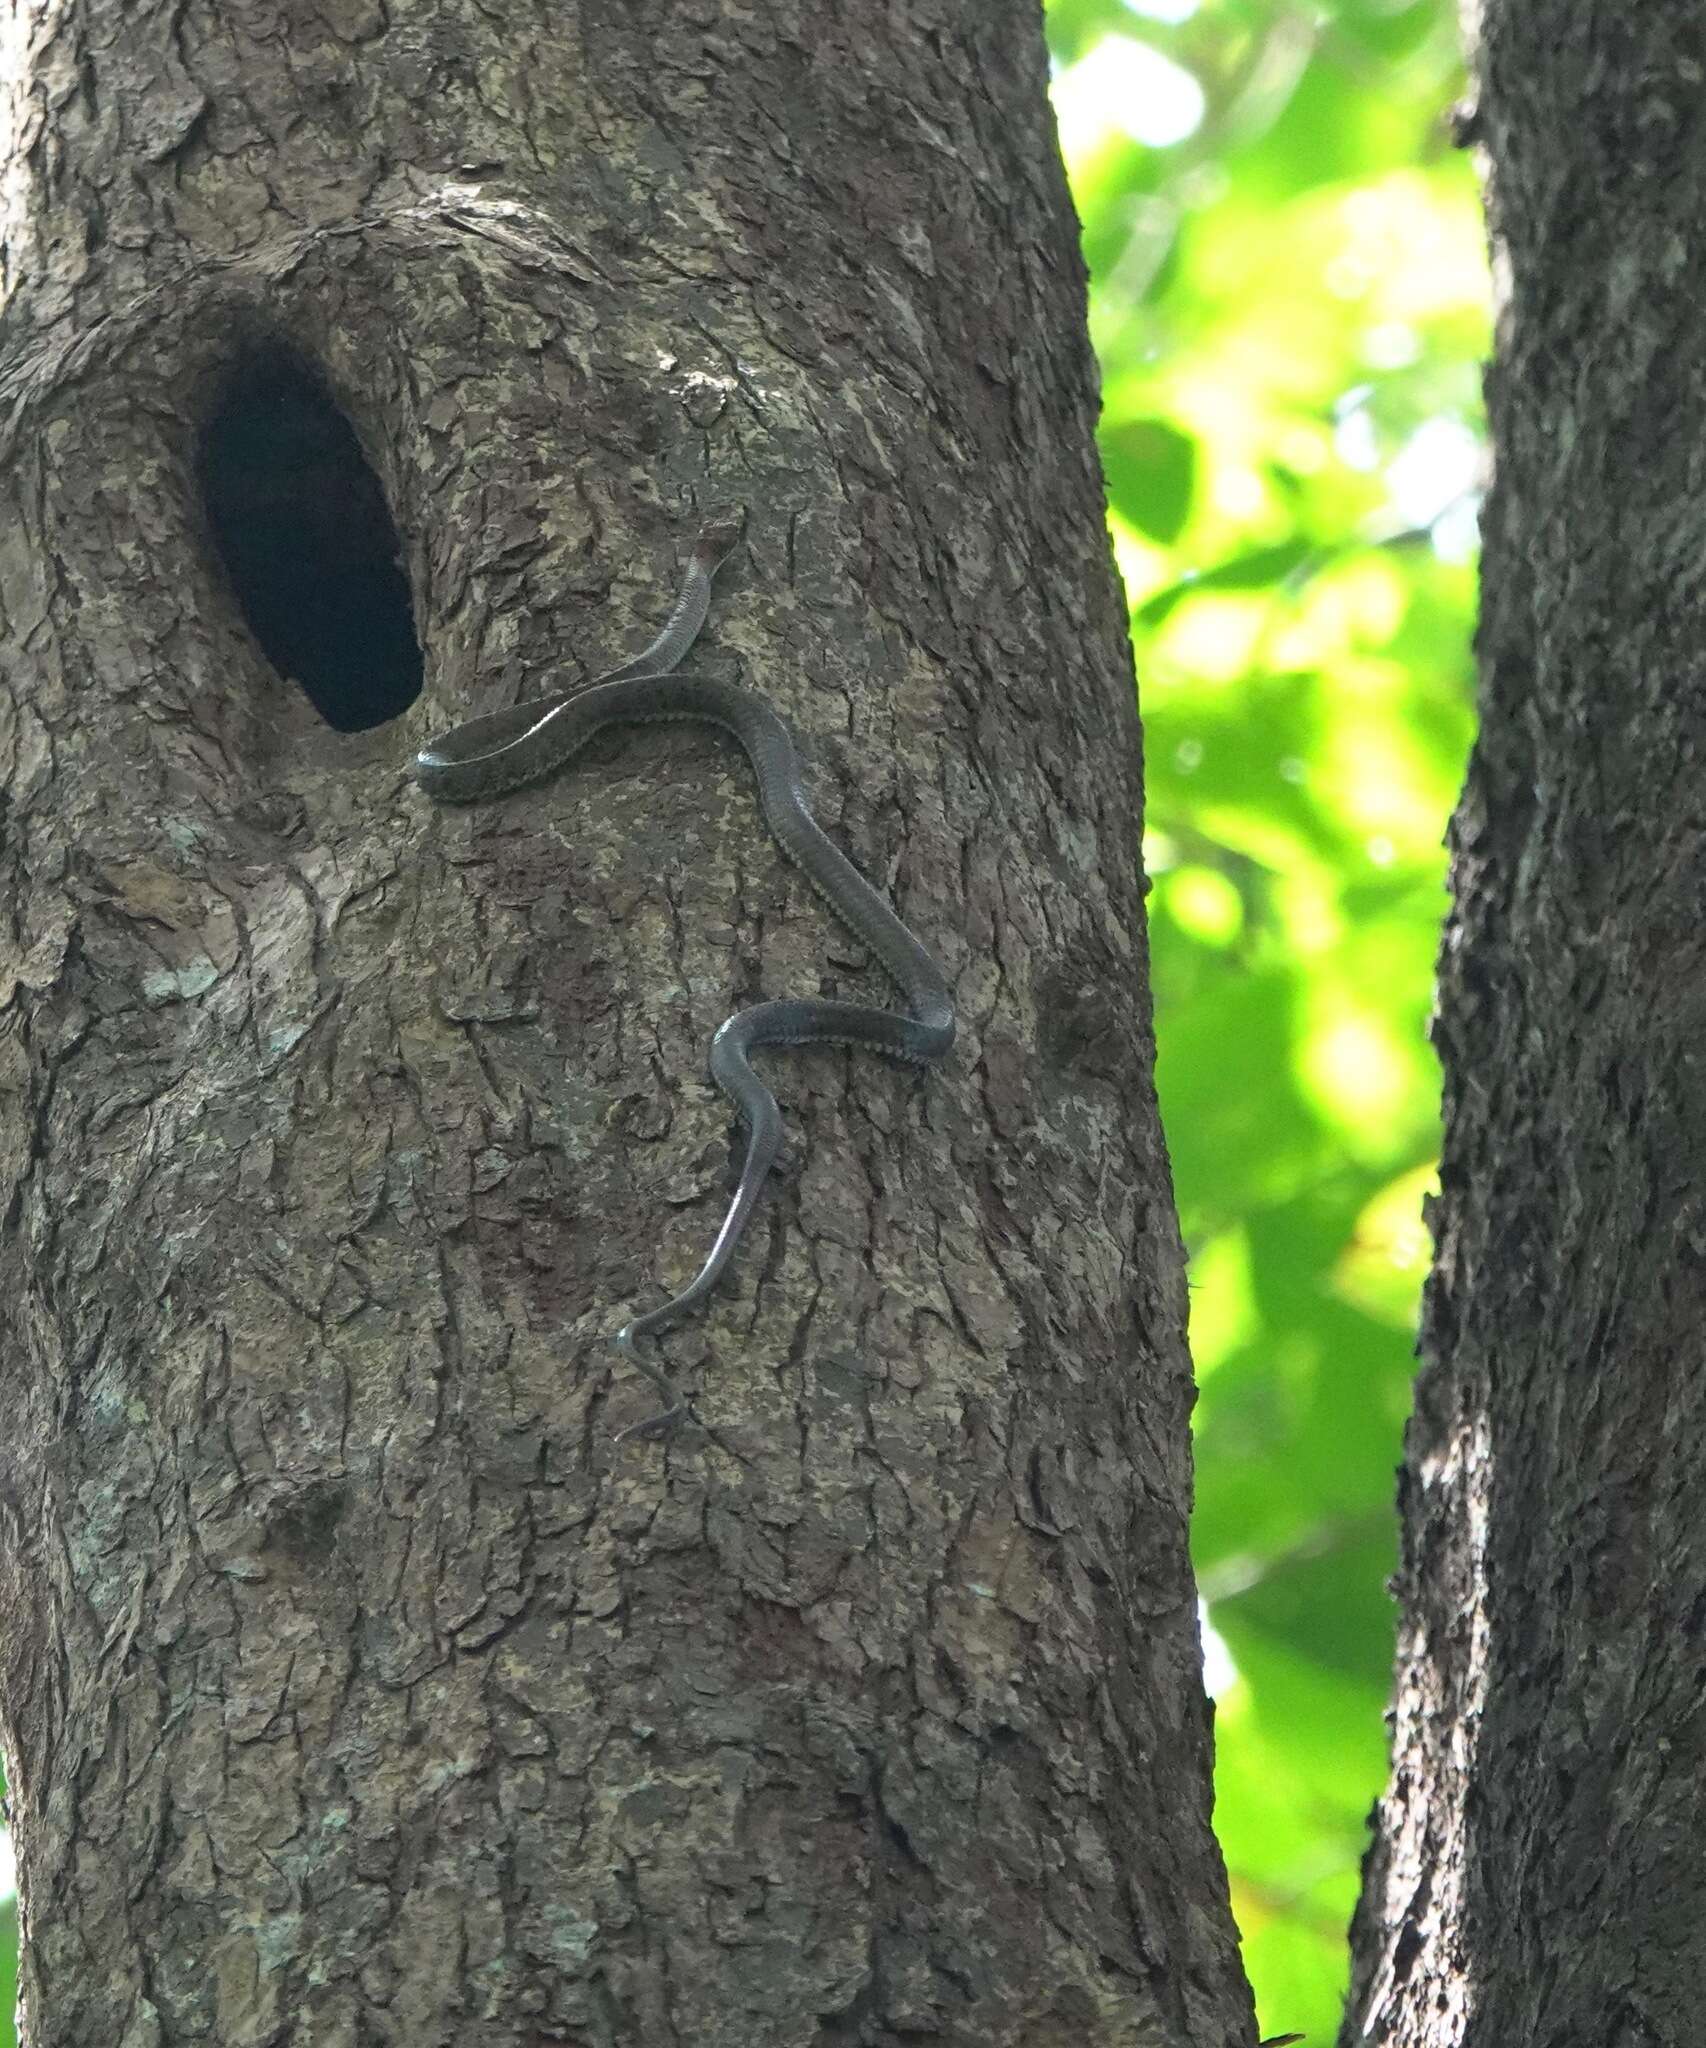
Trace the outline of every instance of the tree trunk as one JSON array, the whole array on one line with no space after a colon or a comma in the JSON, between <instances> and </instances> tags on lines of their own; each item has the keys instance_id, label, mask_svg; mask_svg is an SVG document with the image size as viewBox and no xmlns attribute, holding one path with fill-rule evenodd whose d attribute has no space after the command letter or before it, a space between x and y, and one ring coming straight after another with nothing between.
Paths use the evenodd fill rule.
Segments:
<instances>
[{"instance_id":1,"label":"tree trunk","mask_svg":"<svg viewBox=\"0 0 1706 2048\"><path fill-rule=\"evenodd\" d=\"M1395 1770L1365 1882L1345 2043L1431 2048L1643 2048L1698 2042L1706 1941L1701 1774L1706 1758L1706 1385L1706 1214L1699 1143L1706 1126L1706 974L1702 973L1700 538L1706 505L1698 220L1706 209L1706 165L1696 144L1704 61L1699 7L1677 0L1625 6L1489 0L1480 32L1480 109L1504 299L1489 391L1497 480L1485 518L1481 735L1453 833L1455 907L1444 945L1437 1038L1446 1070L1446 1138L1418 1401L1407 1449Z\"/></svg>"},{"instance_id":2,"label":"tree trunk","mask_svg":"<svg viewBox=\"0 0 1706 2048\"><path fill-rule=\"evenodd\" d=\"M994 2044L1245 2048L1253 2032L1208 1818L1210 1745L1185 1534L1189 1479L1183 1273L1151 1083L1129 653L1103 526L1081 266L1046 107L1040 21L1017 0L566 5L58 6L27 12L6 134L0 503L2 1323L9 1368L0 1692L17 1821L29 2048L172 2044ZM780 860L731 746L687 727L607 736L550 786L459 813L432 811L405 772L428 733L609 668L651 636L702 511L741 502L751 517L706 636L794 725L823 822L949 969L962 1035L948 1064L921 1075L834 1050L773 1063L796 1150L725 1290L666 1346L709 1428L613 1446L655 1403L607 1337L695 1271L722 1215L730 1116L702 1076L713 1030L753 993L889 992Z\"/></svg>"}]
</instances>

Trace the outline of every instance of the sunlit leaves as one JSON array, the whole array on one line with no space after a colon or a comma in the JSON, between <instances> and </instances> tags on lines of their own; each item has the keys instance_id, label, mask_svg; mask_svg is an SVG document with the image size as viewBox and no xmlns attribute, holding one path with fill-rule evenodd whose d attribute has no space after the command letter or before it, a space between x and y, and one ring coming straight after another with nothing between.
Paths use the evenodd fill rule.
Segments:
<instances>
[{"instance_id":1,"label":"sunlit leaves","mask_svg":"<svg viewBox=\"0 0 1706 2048\"><path fill-rule=\"evenodd\" d=\"M1105 396L1101 441L1116 556L1128 584L1141 681L1160 1090L1191 1264L1193 1346L1201 1385L1195 1551L1215 1633L1219 1823L1265 2029L1333 2038L1366 1812L1380 1787L1392 1620L1383 1587L1394 1558L1393 1473L1408 1399L1412 1323L1427 1247L1420 1211L1436 1145L1437 1078L1426 1042L1432 961L1444 905L1441 839L1469 741L1471 573L1487 287L1479 204L1467 166L1448 146L1444 116L1460 90L1452 10L1440 0L1347 0L1306 9L1272 0L1055 0L1049 13L1064 145L1083 222Z\"/></svg>"}]
</instances>

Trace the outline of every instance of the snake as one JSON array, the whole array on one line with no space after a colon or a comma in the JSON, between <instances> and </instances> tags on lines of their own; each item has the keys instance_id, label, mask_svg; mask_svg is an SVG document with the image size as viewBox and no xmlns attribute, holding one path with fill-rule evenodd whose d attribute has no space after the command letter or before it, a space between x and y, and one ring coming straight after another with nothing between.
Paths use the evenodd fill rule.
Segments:
<instances>
[{"instance_id":1,"label":"snake","mask_svg":"<svg viewBox=\"0 0 1706 2048\"><path fill-rule=\"evenodd\" d=\"M687 719L722 728L740 744L755 775L763 816L781 852L798 868L838 919L867 947L905 998L905 1012L837 1000L795 997L760 1002L732 1014L713 1035L708 1072L746 1129L745 1155L723 1223L696 1277L661 1306L633 1317L613 1334L618 1349L655 1387L665 1407L615 1437L662 1436L693 1411L690 1402L640 1348L704 1304L729 1267L781 1151L784 1125L776 1098L749 1063L759 1048L846 1044L922 1067L941 1061L954 1044L955 1018L949 984L934 958L816 821L810 808L791 730L765 697L729 678L678 668L708 618L713 578L742 538L745 510L734 506L705 518L689 554L673 607L661 631L638 656L583 686L459 723L418 752L413 773L425 794L439 803L478 803L545 780L566 765L596 734L612 726Z\"/></svg>"}]
</instances>

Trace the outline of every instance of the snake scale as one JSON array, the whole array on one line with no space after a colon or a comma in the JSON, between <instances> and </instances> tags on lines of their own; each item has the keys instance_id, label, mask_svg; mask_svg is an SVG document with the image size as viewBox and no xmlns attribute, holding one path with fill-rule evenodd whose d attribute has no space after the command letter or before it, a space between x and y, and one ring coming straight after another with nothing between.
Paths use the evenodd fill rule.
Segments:
<instances>
[{"instance_id":1,"label":"snake scale","mask_svg":"<svg viewBox=\"0 0 1706 2048\"><path fill-rule=\"evenodd\" d=\"M642 654L577 691L552 695L456 725L417 754L414 773L422 789L437 802L482 801L546 778L565 765L595 734L612 725L684 719L709 723L733 734L755 770L763 813L777 843L854 935L870 948L907 1001L906 1013L811 997L766 1001L732 1014L712 1038L708 1071L746 1126L746 1150L734 1194L713 1246L693 1281L662 1306L629 1320L614 1341L666 1402L664 1410L618 1435L662 1435L690 1410L674 1385L638 1348L702 1304L727 1269L781 1148L782 1116L774 1096L748 1063L751 1052L764 1047L843 1043L867 1047L899 1060L927 1065L943 1058L954 1041L955 1021L948 983L933 957L817 824L810 811L790 730L764 698L731 681L677 670L708 616L713 577L741 537L745 513L731 510L710 518L699 532L667 623Z\"/></svg>"}]
</instances>

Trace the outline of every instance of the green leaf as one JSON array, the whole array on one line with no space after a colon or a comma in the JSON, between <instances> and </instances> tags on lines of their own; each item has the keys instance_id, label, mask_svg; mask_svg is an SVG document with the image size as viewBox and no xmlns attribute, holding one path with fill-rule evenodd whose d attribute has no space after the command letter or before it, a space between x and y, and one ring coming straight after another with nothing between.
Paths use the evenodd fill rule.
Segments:
<instances>
[{"instance_id":1,"label":"green leaf","mask_svg":"<svg viewBox=\"0 0 1706 2048\"><path fill-rule=\"evenodd\" d=\"M1259 589L1296 575L1317 551L1307 537L1300 535L1273 545L1252 549L1200 571L1193 571L1149 598L1134 612L1134 620L1146 628L1162 623L1183 600L1203 592Z\"/></svg>"},{"instance_id":2,"label":"green leaf","mask_svg":"<svg viewBox=\"0 0 1706 2048\"><path fill-rule=\"evenodd\" d=\"M1190 515L1197 468L1197 444L1192 436L1161 418L1130 419L1103 428L1101 438L1102 459L1112 509L1133 528L1166 546L1177 540Z\"/></svg>"}]
</instances>

